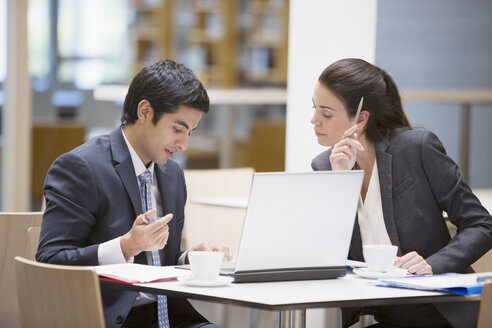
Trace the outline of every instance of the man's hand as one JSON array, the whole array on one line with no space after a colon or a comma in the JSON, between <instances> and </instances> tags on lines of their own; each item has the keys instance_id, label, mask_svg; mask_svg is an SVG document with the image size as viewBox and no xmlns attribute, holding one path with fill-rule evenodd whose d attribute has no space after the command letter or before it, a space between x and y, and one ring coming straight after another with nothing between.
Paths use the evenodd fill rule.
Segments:
<instances>
[{"instance_id":1,"label":"man's hand","mask_svg":"<svg viewBox=\"0 0 492 328\"><path fill-rule=\"evenodd\" d=\"M197 245L188 250L188 252L193 251L207 251L222 252L224 255L223 261L225 262L233 260L232 259L232 252L229 246L223 246L211 245L207 243L204 242ZM188 257L188 253L186 256L185 263L189 263Z\"/></svg>"},{"instance_id":2,"label":"man's hand","mask_svg":"<svg viewBox=\"0 0 492 328\"><path fill-rule=\"evenodd\" d=\"M120 243L123 254L126 260L137 255L143 251L151 251L161 249L165 246L169 237L169 230L168 223L172 218L173 214L169 213L162 218L151 223L147 224L140 215L135 219L131 230L120 238ZM153 209L141 215L143 215L150 223L151 219L155 217L156 211L157 210Z\"/></svg>"},{"instance_id":3,"label":"man's hand","mask_svg":"<svg viewBox=\"0 0 492 328\"><path fill-rule=\"evenodd\" d=\"M432 267L426 262L424 258L414 251L412 251L396 259L394 265L401 268L406 269L410 273L416 274L431 275L433 274Z\"/></svg>"}]
</instances>

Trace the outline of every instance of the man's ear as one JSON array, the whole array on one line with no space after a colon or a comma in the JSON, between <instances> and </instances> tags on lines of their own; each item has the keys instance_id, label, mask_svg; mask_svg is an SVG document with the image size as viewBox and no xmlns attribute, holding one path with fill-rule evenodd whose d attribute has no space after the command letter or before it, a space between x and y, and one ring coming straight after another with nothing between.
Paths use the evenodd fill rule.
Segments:
<instances>
[{"instance_id":1,"label":"man's ear","mask_svg":"<svg viewBox=\"0 0 492 328\"><path fill-rule=\"evenodd\" d=\"M357 124L359 128L359 130L364 130L365 127L369 119L370 114L368 111L364 110L362 110L359 115L359 116Z\"/></svg>"},{"instance_id":2,"label":"man's ear","mask_svg":"<svg viewBox=\"0 0 492 328\"><path fill-rule=\"evenodd\" d=\"M147 120L152 119L153 114L153 110L149 101L145 99L142 99L137 106L137 121L143 122L144 124Z\"/></svg>"}]
</instances>

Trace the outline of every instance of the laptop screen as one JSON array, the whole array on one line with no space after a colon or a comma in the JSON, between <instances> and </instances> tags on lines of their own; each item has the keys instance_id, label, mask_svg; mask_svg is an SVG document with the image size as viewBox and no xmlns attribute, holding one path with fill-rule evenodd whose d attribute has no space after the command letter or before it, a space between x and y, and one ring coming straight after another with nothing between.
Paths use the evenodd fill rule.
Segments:
<instances>
[{"instance_id":1,"label":"laptop screen","mask_svg":"<svg viewBox=\"0 0 492 328\"><path fill-rule=\"evenodd\" d=\"M256 173L254 177L240 244L235 271L263 270L289 268L345 266L352 234L364 171L323 171L299 173L286 172Z\"/></svg>"}]
</instances>

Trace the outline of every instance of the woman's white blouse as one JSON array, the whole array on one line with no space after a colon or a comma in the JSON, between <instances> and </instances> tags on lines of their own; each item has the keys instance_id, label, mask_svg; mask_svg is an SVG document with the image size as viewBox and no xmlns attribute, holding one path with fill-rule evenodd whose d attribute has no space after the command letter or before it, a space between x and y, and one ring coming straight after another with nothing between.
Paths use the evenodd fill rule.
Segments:
<instances>
[{"instance_id":1,"label":"woman's white blouse","mask_svg":"<svg viewBox=\"0 0 492 328\"><path fill-rule=\"evenodd\" d=\"M377 161L375 160L368 188L365 200L364 202L360 196L358 207L358 221L360 228L363 245L368 245L381 244L390 245L391 243L389 236L387 232L384 220L381 199L381 195L378 171L377 166Z\"/></svg>"}]
</instances>

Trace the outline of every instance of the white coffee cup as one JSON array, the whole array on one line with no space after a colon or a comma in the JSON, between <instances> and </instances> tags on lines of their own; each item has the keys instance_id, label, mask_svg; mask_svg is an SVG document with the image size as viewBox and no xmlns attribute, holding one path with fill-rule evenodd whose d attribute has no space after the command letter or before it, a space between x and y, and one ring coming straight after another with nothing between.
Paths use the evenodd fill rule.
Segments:
<instances>
[{"instance_id":1,"label":"white coffee cup","mask_svg":"<svg viewBox=\"0 0 492 328\"><path fill-rule=\"evenodd\" d=\"M388 272L392 270L397 253L398 247L393 245L363 245L363 253L366 264L367 263L369 271L378 272Z\"/></svg>"},{"instance_id":2,"label":"white coffee cup","mask_svg":"<svg viewBox=\"0 0 492 328\"><path fill-rule=\"evenodd\" d=\"M192 280L202 280L206 281L218 279L220 269L224 254L220 252L204 251L193 251L188 253L188 258L191 266Z\"/></svg>"}]
</instances>

